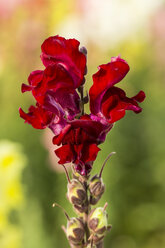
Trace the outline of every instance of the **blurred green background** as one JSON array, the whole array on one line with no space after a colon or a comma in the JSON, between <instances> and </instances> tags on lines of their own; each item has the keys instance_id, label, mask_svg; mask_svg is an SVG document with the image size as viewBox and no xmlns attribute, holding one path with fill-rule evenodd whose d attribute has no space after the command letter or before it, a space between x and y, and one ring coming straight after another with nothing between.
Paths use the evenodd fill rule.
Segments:
<instances>
[{"instance_id":1,"label":"blurred green background","mask_svg":"<svg viewBox=\"0 0 165 248\"><path fill-rule=\"evenodd\" d=\"M128 92L128 96L134 95L141 89L145 91L147 98L142 104L143 112L138 115L127 113L126 117L117 123L108 136L105 143L101 146L102 150L99 154L93 168L93 174L99 171L104 160L111 151L116 151L116 155L112 157L105 168L103 176L106 187L106 192L98 205L103 205L107 200L109 204L108 210L109 220L113 227L105 240L105 248L165 248L165 133L164 129L165 117L165 52L165 2L161 0L42 0L0 0L0 139L0 248L41 248L68 247L67 241L60 227L66 221L60 208L54 209L50 206L55 201L63 206L72 217L73 212L66 198L66 177L61 171L53 152L50 133L42 130L34 130L30 125L24 124L23 120L19 118L18 109L21 105L26 112L29 105L34 102L30 94L21 94L20 88L22 82L26 83L29 73L33 70L43 68L40 58L40 45L48 36L57 34L70 38L78 38L88 49L88 72L86 90L92 85L91 75L96 72L98 65L109 62L111 56L121 55L128 63L131 69L127 76L119 85Z\"/></svg>"}]
</instances>

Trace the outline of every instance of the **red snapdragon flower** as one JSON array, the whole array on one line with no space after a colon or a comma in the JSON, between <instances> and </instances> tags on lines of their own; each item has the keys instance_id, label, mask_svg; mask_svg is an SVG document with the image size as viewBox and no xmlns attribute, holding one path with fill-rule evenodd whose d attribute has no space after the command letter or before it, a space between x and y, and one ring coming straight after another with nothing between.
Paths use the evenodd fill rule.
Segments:
<instances>
[{"instance_id":1,"label":"red snapdragon flower","mask_svg":"<svg viewBox=\"0 0 165 248\"><path fill-rule=\"evenodd\" d=\"M86 176L90 172L93 163L97 156L99 150L98 145L104 141L107 133L112 127L112 125L106 124L96 121L92 120L89 115L83 115L79 119L68 122L68 124L61 133L53 138L53 143L57 145L63 145L55 151L56 155L60 158L59 163L62 164L66 163L71 162L75 164L75 168L81 175Z\"/></svg>"},{"instance_id":2,"label":"red snapdragon flower","mask_svg":"<svg viewBox=\"0 0 165 248\"><path fill-rule=\"evenodd\" d=\"M93 84L89 92L90 108L91 112L89 115L83 114L82 107L84 103L84 98L80 97L77 90L80 86L82 88L85 81L84 77L86 73L86 56L84 50L79 48L79 42L74 39L67 39L57 36L46 39L41 47L42 52L41 59L46 69L33 71L28 78L28 85L22 83L22 92L31 91L36 101L36 106L31 106L27 114L20 108L20 115L27 123L31 124L34 128L41 129L48 127L52 130L55 135L53 139L53 143L62 146L54 151L59 158L59 164L64 164L70 162L74 164L75 170L84 176L88 175L97 156L99 150L98 145L105 141L106 136L113 126L113 123L124 117L126 110L133 110L136 114L142 111L137 102L142 102L145 97L144 91L140 91L136 96L129 98L123 90L115 86L119 82L125 77L129 70L127 62L119 57L112 58L110 63L99 66L99 70L93 76Z\"/></svg>"},{"instance_id":3,"label":"red snapdragon flower","mask_svg":"<svg viewBox=\"0 0 165 248\"><path fill-rule=\"evenodd\" d=\"M73 80L74 84L74 88L77 88L82 84L86 68L86 57L79 49L80 42L75 39L68 39L68 40L62 37L58 36L52 36L54 37L50 37L44 41L41 47L42 52L41 57L42 61L45 66L46 67L51 64L59 64L63 66L66 70Z\"/></svg>"},{"instance_id":4,"label":"red snapdragon flower","mask_svg":"<svg viewBox=\"0 0 165 248\"><path fill-rule=\"evenodd\" d=\"M124 117L126 110L133 110L136 114L142 111L137 102L141 102L145 99L145 95L143 91L141 91L135 96L130 98L126 96L126 93L120 88L113 86L118 83L125 77L129 70L129 67L126 61L122 59L119 56L111 58L111 62L107 64L99 66L99 71L93 75L93 84L89 91L90 101L90 108L92 115L94 119L97 117L101 118L105 118L109 123L113 123Z\"/></svg>"},{"instance_id":5,"label":"red snapdragon flower","mask_svg":"<svg viewBox=\"0 0 165 248\"><path fill-rule=\"evenodd\" d=\"M86 176L90 171L92 167L93 161L96 159L98 151L100 150L95 142L81 127L75 128L70 125L69 125L66 132L62 134L58 135L64 137L55 137L52 142L56 145L60 138L62 146L55 151L56 155L60 158L59 163L62 164L72 162L75 166L76 171L78 171L81 175Z\"/></svg>"},{"instance_id":6,"label":"red snapdragon flower","mask_svg":"<svg viewBox=\"0 0 165 248\"><path fill-rule=\"evenodd\" d=\"M78 94L74 88L74 84L72 79L66 70L59 64L53 64L46 67L45 71L34 71L29 75L28 79L29 85L22 84L22 92L31 91L37 103L36 109L44 111L51 112L52 116L51 120L46 122L48 127L52 129L55 134L58 134L62 130L66 123L66 118L71 121L75 116L80 113L80 99ZM30 124L32 124L34 117L35 119L36 112L30 110L26 115L21 108L20 110L20 114L23 119ZM47 126L41 124L43 121L38 117L38 124L34 127L40 129L40 127L44 128Z\"/></svg>"}]
</instances>

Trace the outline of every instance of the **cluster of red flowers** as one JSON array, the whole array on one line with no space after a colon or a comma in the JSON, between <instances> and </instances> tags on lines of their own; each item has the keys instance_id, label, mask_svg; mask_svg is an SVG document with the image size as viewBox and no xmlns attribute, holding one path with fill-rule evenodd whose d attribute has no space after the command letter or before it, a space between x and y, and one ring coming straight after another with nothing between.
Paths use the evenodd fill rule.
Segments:
<instances>
[{"instance_id":1,"label":"cluster of red flowers","mask_svg":"<svg viewBox=\"0 0 165 248\"><path fill-rule=\"evenodd\" d=\"M84 77L87 71L86 64L86 48L79 49L79 42L74 39L68 39L58 36L54 36L45 40L41 47L42 52L41 59L46 69L33 71L29 76L28 81L28 85L22 84L22 92L31 91L36 101L36 106L31 106L27 114L20 108L20 115L27 123L31 124L34 128L41 129L48 127L52 130L54 134L53 143L62 146L54 151L59 158L59 164L71 162L73 163L76 171L83 175L87 175L90 171L99 150L98 145L104 141L107 133L110 131L114 123L124 117L126 110L133 110L136 114L142 111L137 102L142 102L146 96L142 90L134 97L128 98L123 90L114 85L119 82L125 77L129 70L129 67L125 60L118 57L112 57L110 63L99 66L99 70L93 76L93 84L89 92L90 110L91 114L84 114L82 109L85 99L81 94L85 81Z\"/></svg>"}]
</instances>

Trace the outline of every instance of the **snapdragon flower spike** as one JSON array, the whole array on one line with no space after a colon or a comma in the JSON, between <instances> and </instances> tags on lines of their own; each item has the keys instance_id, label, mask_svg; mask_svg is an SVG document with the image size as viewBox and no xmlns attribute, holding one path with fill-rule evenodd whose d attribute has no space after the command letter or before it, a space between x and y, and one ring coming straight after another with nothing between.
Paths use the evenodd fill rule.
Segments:
<instances>
[{"instance_id":1,"label":"snapdragon flower spike","mask_svg":"<svg viewBox=\"0 0 165 248\"><path fill-rule=\"evenodd\" d=\"M124 117L126 110L133 110L136 114L142 111L137 102L141 102L145 99L145 95L143 91L140 91L135 97L128 98L123 90L119 88L114 86L114 85L118 83L125 77L129 70L129 67L126 61L122 59L118 56L112 58L110 63L103 65L99 66L99 71L93 75L93 84L89 91L90 101L90 108L92 115L90 117L96 119L96 115L100 120L103 118L108 122L112 124L113 123Z\"/></svg>"},{"instance_id":2,"label":"snapdragon flower spike","mask_svg":"<svg viewBox=\"0 0 165 248\"><path fill-rule=\"evenodd\" d=\"M74 84L74 88L77 88L82 84L86 68L86 57L83 52L82 53L79 49L80 42L75 39L66 39L57 35L55 36L50 37L44 41L41 47L42 52L41 57L42 61L46 68L49 65L55 64L59 64L63 66L67 71L73 80Z\"/></svg>"},{"instance_id":3,"label":"snapdragon flower spike","mask_svg":"<svg viewBox=\"0 0 165 248\"><path fill-rule=\"evenodd\" d=\"M46 69L33 71L28 78L28 84L22 84L22 92L31 92L36 101L36 106L31 106L26 114L20 107L20 117L37 129L43 129L47 127L51 129L55 135L52 142L57 145L63 145L54 152L60 158L59 163L64 164L70 162L74 164L74 170L84 177L88 177L99 150L98 145L104 142L107 134L111 129L116 121L124 117L126 110L133 110L136 114L142 110L137 103L144 101L145 95L141 90L136 96L129 98L124 91L115 85L127 75L129 68L127 62L119 57L113 57L110 63L99 66L99 70L93 76L93 85L89 92L89 96L84 97L83 90L83 85L85 82L85 76L87 72L86 59L87 52L85 48L79 48L80 43L74 39L66 39L57 35L49 38L44 41L41 47L41 59ZM84 104L88 102L88 98L90 101L90 106L91 114L84 114Z\"/></svg>"}]
</instances>

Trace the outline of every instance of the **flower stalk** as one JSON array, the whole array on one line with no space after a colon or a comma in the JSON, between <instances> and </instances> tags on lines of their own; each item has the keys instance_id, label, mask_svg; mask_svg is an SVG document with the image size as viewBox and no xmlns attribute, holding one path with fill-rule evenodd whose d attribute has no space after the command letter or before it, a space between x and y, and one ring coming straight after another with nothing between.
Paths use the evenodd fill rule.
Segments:
<instances>
[{"instance_id":1,"label":"flower stalk","mask_svg":"<svg viewBox=\"0 0 165 248\"><path fill-rule=\"evenodd\" d=\"M19 109L20 117L37 129L41 129L50 128L54 135L53 140L53 145L61 146L55 150L55 154L59 159L58 163L64 167L68 183L67 188L67 198L72 205L77 217L70 218L62 207L57 204L52 205L62 208L67 218L67 226L62 228L65 233L71 248L103 248L103 241L107 233L112 228L108 223L108 216L106 211L107 203L102 207L93 208L99 201L104 193L105 187L102 177L103 170L107 161L115 152L110 153L104 162L99 174L90 177L94 162L100 149L98 146L105 141L107 135L111 130L115 123L125 116L127 110L131 110L136 113L140 113L142 110L138 103L142 102L145 98L145 94L142 90L136 95L132 97L127 97L125 91L116 86L127 74L130 70L128 63L119 56L111 58L111 62L99 66L97 71L93 76L93 84L88 93L84 96L85 75L87 74L87 51L85 47L79 48L80 42L75 39L66 39L57 35L48 38L43 43L41 47L41 59L45 68L31 72L28 78L28 84L22 84L22 93L27 92L31 92L36 101L36 105L30 107L26 114L21 108ZM67 170L64 165L66 163L72 163L72 178L70 178ZM89 102L90 113L85 113L83 105Z\"/></svg>"},{"instance_id":2,"label":"flower stalk","mask_svg":"<svg viewBox=\"0 0 165 248\"><path fill-rule=\"evenodd\" d=\"M82 84L78 89L78 90L80 94L80 99L81 99L80 104L81 108L80 106L81 110L81 115L84 115L84 88Z\"/></svg>"}]
</instances>

